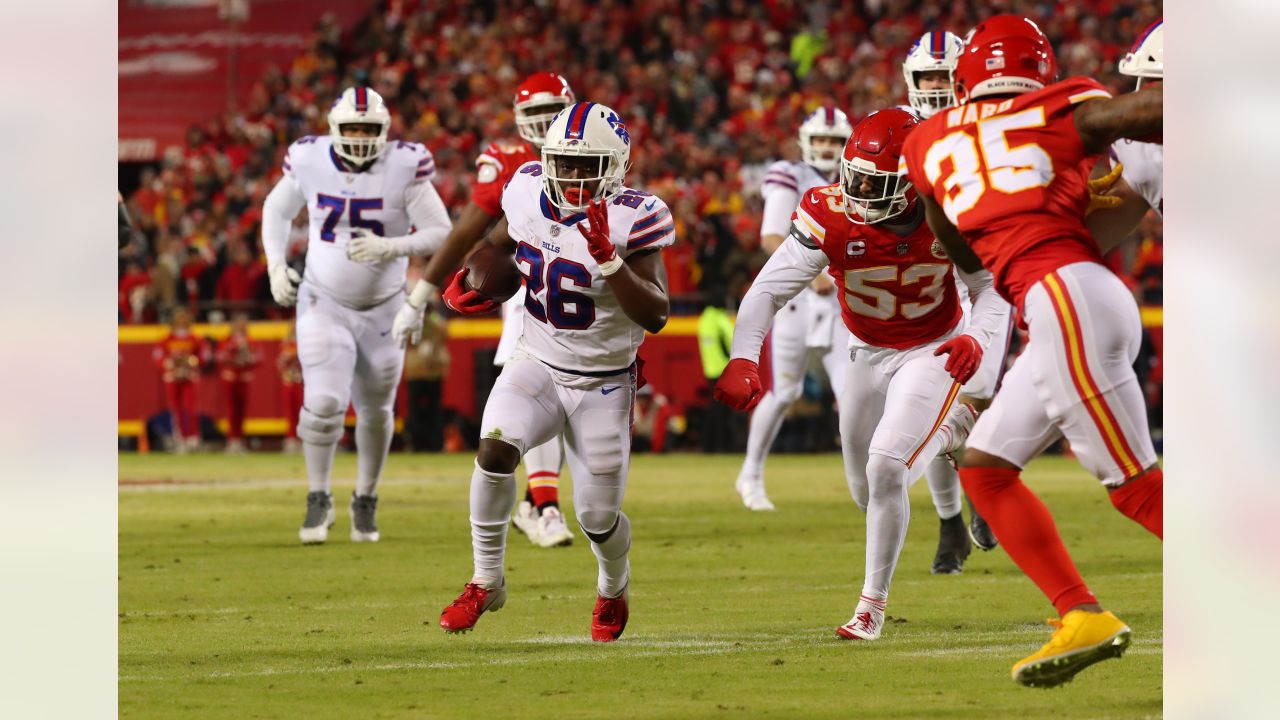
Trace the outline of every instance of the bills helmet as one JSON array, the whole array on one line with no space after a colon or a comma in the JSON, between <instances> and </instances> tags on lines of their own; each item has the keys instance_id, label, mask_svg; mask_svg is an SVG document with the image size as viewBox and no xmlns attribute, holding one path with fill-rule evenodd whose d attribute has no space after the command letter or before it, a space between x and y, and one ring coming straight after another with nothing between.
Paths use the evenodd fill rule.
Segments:
<instances>
[{"instance_id":1,"label":"bills helmet","mask_svg":"<svg viewBox=\"0 0 1280 720\"><path fill-rule=\"evenodd\" d=\"M856 125L844 149L840 162L840 185L843 197L845 214L854 224L875 224L902 214L914 203L914 192L907 177L898 172L906 136L920 123L916 116L902 108L891 108L871 113Z\"/></svg>"},{"instance_id":2,"label":"bills helmet","mask_svg":"<svg viewBox=\"0 0 1280 720\"><path fill-rule=\"evenodd\" d=\"M819 137L837 138L841 144L847 141L853 129L845 113L831 105L826 105L816 109L804 120L799 129L799 142L804 162L825 173L830 173L837 168L839 160L839 151L821 151L815 148L813 140Z\"/></svg>"},{"instance_id":3,"label":"bills helmet","mask_svg":"<svg viewBox=\"0 0 1280 720\"><path fill-rule=\"evenodd\" d=\"M1130 51L1120 60L1118 69L1120 73L1138 78L1139 89L1143 79L1163 79L1163 18L1151 25L1140 35Z\"/></svg>"},{"instance_id":4,"label":"bills helmet","mask_svg":"<svg viewBox=\"0 0 1280 720\"><path fill-rule=\"evenodd\" d=\"M529 76L517 88L513 102L516 127L521 137L536 147L541 147L550 123L557 113L575 102L574 95L568 83L561 75L548 72L541 72Z\"/></svg>"},{"instance_id":5,"label":"bills helmet","mask_svg":"<svg viewBox=\"0 0 1280 720\"><path fill-rule=\"evenodd\" d=\"M544 183L548 199L559 209L571 212L583 211L594 200L609 200L621 191L630 156L630 134L616 112L607 106L590 102L579 102L557 113L551 122L541 149Z\"/></svg>"},{"instance_id":6,"label":"bills helmet","mask_svg":"<svg viewBox=\"0 0 1280 720\"><path fill-rule=\"evenodd\" d=\"M925 119L940 110L955 104L955 95L952 86L956 64L965 45L960 37L950 32L935 31L923 34L910 49L902 67L910 105ZM925 90L919 87L920 74L926 72L946 72L947 84L945 88Z\"/></svg>"},{"instance_id":7,"label":"bills helmet","mask_svg":"<svg viewBox=\"0 0 1280 720\"><path fill-rule=\"evenodd\" d=\"M338 156L356 165L363 165L377 159L385 149L391 118L382 97L372 89L364 86L354 86L346 89L334 103L328 114L328 120L334 151ZM379 127L374 137L355 137L344 135L341 129L348 125L371 125Z\"/></svg>"},{"instance_id":8,"label":"bills helmet","mask_svg":"<svg viewBox=\"0 0 1280 720\"><path fill-rule=\"evenodd\" d=\"M1019 94L1035 91L1054 81L1057 73L1056 59L1051 44L1037 26L1029 19L1013 15L997 15L979 23L964 40L964 48L956 64L954 85L957 102L961 104L986 96L1008 94Z\"/></svg>"}]
</instances>

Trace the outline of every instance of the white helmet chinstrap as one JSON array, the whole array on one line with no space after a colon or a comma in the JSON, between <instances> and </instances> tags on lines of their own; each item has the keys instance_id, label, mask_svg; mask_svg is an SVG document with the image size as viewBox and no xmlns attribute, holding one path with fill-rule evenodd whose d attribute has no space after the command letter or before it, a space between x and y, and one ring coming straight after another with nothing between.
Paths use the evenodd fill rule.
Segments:
<instances>
[{"instance_id":1,"label":"white helmet chinstrap","mask_svg":"<svg viewBox=\"0 0 1280 720\"><path fill-rule=\"evenodd\" d=\"M1122 74L1138 78L1139 89L1143 79L1163 79L1163 18L1148 27L1139 37L1131 49L1119 62L1118 70Z\"/></svg>"},{"instance_id":2,"label":"white helmet chinstrap","mask_svg":"<svg viewBox=\"0 0 1280 720\"><path fill-rule=\"evenodd\" d=\"M840 156L844 145L853 132L853 128L844 112L830 105L825 105L816 109L804 120L799 129L799 141L803 161L824 173L831 173L838 168ZM828 151L820 151L813 145L813 140L819 137L836 138L840 144L833 147Z\"/></svg>"},{"instance_id":3,"label":"white helmet chinstrap","mask_svg":"<svg viewBox=\"0 0 1280 720\"><path fill-rule=\"evenodd\" d=\"M928 118L940 110L957 104L952 83L957 62L964 48L964 41L958 36L949 32L934 31L924 34L912 45L902 66L910 106L923 118ZM944 88L924 90L919 87L920 74L924 72L944 72L948 75L946 84Z\"/></svg>"},{"instance_id":4,"label":"white helmet chinstrap","mask_svg":"<svg viewBox=\"0 0 1280 720\"><path fill-rule=\"evenodd\" d=\"M343 159L356 165L363 165L377 159L384 151L391 122L390 116L382 97L372 89L362 86L355 86L345 90L334 103L328 114L328 120L334 152ZM380 129L375 137L353 137L342 135L343 125L377 125Z\"/></svg>"},{"instance_id":5,"label":"white helmet chinstrap","mask_svg":"<svg viewBox=\"0 0 1280 720\"><path fill-rule=\"evenodd\" d=\"M583 211L593 200L609 200L621 191L630 156L630 136L625 125L614 110L606 106L590 102L579 102L559 112L551 122L541 149L545 189L550 202L560 209L571 212Z\"/></svg>"}]
</instances>

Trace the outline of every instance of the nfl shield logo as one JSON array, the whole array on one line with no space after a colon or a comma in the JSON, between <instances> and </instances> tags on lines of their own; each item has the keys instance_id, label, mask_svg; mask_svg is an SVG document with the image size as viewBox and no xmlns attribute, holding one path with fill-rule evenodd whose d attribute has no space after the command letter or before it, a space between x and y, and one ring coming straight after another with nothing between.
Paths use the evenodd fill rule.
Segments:
<instances>
[{"instance_id":1,"label":"nfl shield logo","mask_svg":"<svg viewBox=\"0 0 1280 720\"><path fill-rule=\"evenodd\" d=\"M557 223L550 228L550 234L553 239L558 236L560 232L560 227Z\"/></svg>"},{"instance_id":2,"label":"nfl shield logo","mask_svg":"<svg viewBox=\"0 0 1280 720\"><path fill-rule=\"evenodd\" d=\"M906 242L900 242L896 247L896 251L898 256L903 256L907 254L909 250L909 244Z\"/></svg>"}]
</instances>

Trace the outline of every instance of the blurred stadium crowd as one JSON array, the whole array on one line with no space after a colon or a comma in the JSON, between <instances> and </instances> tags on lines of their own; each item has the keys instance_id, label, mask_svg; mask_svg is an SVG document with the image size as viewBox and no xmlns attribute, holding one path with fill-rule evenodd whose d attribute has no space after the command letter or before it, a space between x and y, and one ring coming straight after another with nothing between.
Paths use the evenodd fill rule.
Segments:
<instances>
[{"instance_id":1,"label":"blurred stadium crowd","mask_svg":"<svg viewBox=\"0 0 1280 720\"><path fill-rule=\"evenodd\" d=\"M653 0L643 3L608 0L591 4L505 0L464 3L387 0L347 34L329 17L317 21L308 46L290 65L261 76L243 107L189 129L185 146L167 148L160 163L142 169L126 198L139 232L120 255L119 322L166 322L174 307L187 306L199 320L219 320L241 311L259 319L291 315L270 302L258 238L262 201L277 178L288 143L304 135L325 133L327 108L344 86L368 84L384 95L394 115L391 136L425 143L436 156L438 190L454 211L467 202L475 155L491 140L514 137L511 98L515 84L534 71L557 71L569 80L578 96L620 109L635 140L628 183L654 191L671 202L680 242L666 253L674 311L695 312L706 290L741 289L766 259L759 246L760 179L771 160L799 158L795 130L807 111L832 100L855 120L874 110L906 101L900 64L916 36L938 28L963 34L980 18L1007 11L1036 19L1055 45L1063 75L1091 75L1118 92L1131 89L1132 81L1115 73L1116 61L1140 31L1161 14L1160 3L1089 0L977 2L969 0L868 0L834 3L781 0ZM1112 261L1147 305L1161 303L1161 223L1148 217L1138 242L1125 246ZM290 251L298 259L305 252L306 228L299 222Z\"/></svg>"}]
</instances>

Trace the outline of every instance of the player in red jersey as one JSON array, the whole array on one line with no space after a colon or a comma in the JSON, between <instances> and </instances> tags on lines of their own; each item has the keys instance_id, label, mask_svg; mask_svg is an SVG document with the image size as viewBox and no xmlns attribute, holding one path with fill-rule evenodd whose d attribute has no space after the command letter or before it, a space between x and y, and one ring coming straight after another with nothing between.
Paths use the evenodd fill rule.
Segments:
<instances>
[{"instance_id":1,"label":"player in red jersey","mask_svg":"<svg viewBox=\"0 0 1280 720\"><path fill-rule=\"evenodd\" d=\"M297 421L303 400L302 371L298 351L295 325L290 324L287 334L281 343L276 362L277 369L280 375L286 428L283 450L287 453L297 452L301 447L297 434Z\"/></svg>"},{"instance_id":2,"label":"player in red jersey","mask_svg":"<svg viewBox=\"0 0 1280 720\"><path fill-rule=\"evenodd\" d=\"M845 639L875 640L882 631L889 586L905 537L909 518L908 489L937 455L959 449L976 414L957 400L962 385L974 375L992 335L1008 322L1008 306L991 288L991 274L978 267L974 273L959 272L973 299L972 319L966 324L951 264L925 223L924 209L898 171L903 143L919 122L914 114L896 107L868 115L856 126L841 158L839 183L809 190L794 213L789 236L758 276L740 306L730 361L716 386L716 399L742 411L752 409L762 394L757 362L763 340L776 312L826 268L836 282L843 320L852 334L852 355L838 408L846 474L853 500L867 515L866 577L853 618L836 632Z\"/></svg>"},{"instance_id":3,"label":"player in red jersey","mask_svg":"<svg viewBox=\"0 0 1280 720\"><path fill-rule=\"evenodd\" d=\"M558 112L574 103L574 95L566 80L559 74L544 72L530 75L518 86L513 103L517 130L525 142L517 144L493 142L476 158L477 177L469 204L463 209L443 247L433 256L402 313L416 316L397 321L397 325L412 329L414 345L420 332L424 304L461 264L468 254L502 216L501 202L503 189L519 167L530 161L541 161L540 150L550 121ZM528 481L524 500L519 505L511 522L536 545L550 547L570 545L573 537L558 506L558 483L562 462L562 439L558 436L546 443L530 449L524 458ZM494 363L503 365L513 350L523 322L524 286L503 305L503 331ZM498 305L471 292L467 297L468 308L450 308L472 314L496 310ZM465 272L453 281L459 284L465 276Z\"/></svg>"},{"instance_id":4,"label":"player in red jersey","mask_svg":"<svg viewBox=\"0 0 1280 720\"><path fill-rule=\"evenodd\" d=\"M1145 404L1131 364L1140 346L1140 320L1137 305L1123 283L1107 268L1085 224L1087 174L1101 154L1117 139L1162 133L1162 90L1158 87L1115 98L1092 78L1072 78L1055 83L1056 63L1049 41L1030 20L1005 14L984 21L972 31L956 68L954 84L959 105L926 121L905 144L905 169L927 208L929 223L958 267L973 271L984 265L994 274L998 291L1018 309L1030 332L1028 345L1007 374L1002 389L972 430L960 472L963 486L1014 561L1052 601L1061 616L1050 642L1012 667L1014 681L1029 686L1057 686L1095 662L1120 655L1129 643L1130 628L1100 606L1071 561L1047 509L1019 478L1022 466L1063 435L1079 459L1107 488L1114 506L1156 535L1162 536L1162 476L1148 431Z\"/></svg>"},{"instance_id":5,"label":"player in red jersey","mask_svg":"<svg viewBox=\"0 0 1280 720\"><path fill-rule=\"evenodd\" d=\"M219 344L216 354L220 375L223 382L227 404L228 439L226 449L228 453L244 453L243 428L247 408L249 387L253 379L254 370L260 362L260 353L249 340L247 315L238 314L232 318L230 335Z\"/></svg>"},{"instance_id":6,"label":"player in red jersey","mask_svg":"<svg viewBox=\"0 0 1280 720\"><path fill-rule=\"evenodd\" d=\"M190 313L184 308L174 308L169 335L154 349L154 360L161 370L168 405L171 415L175 451L181 453L199 448L198 420L196 412L196 385L207 350L203 339L192 333Z\"/></svg>"}]
</instances>

